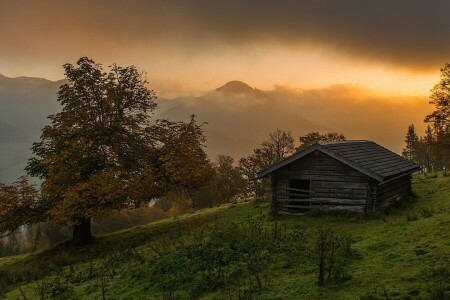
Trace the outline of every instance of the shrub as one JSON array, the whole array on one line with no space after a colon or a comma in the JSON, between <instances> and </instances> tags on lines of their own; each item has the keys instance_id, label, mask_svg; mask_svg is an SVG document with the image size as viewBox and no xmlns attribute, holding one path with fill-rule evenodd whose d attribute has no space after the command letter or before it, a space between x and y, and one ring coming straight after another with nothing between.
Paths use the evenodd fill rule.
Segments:
<instances>
[{"instance_id":1,"label":"shrub","mask_svg":"<svg viewBox=\"0 0 450 300\"><path fill-rule=\"evenodd\" d=\"M384 284L380 283L381 282L376 282L371 290L367 291L364 295L359 296L359 300L388 300L392 299L389 294Z\"/></svg>"},{"instance_id":2,"label":"shrub","mask_svg":"<svg viewBox=\"0 0 450 300\"><path fill-rule=\"evenodd\" d=\"M440 280L435 283L431 286L430 293L430 299L433 300L450 300L450 285L448 281Z\"/></svg>"},{"instance_id":3,"label":"shrub","mask_svg":"<svg viewBox=\"0 0 450 300\"><path fill-rule=\"evenodd\" d=\"M315 235L315 244L312 250L312 256L314 259L317 266L318 276L318 285L323 286L327 281L334 280L341 280L349 278L348 269L351 259L355 257L355 253L351 248L352 239L347 233L337 233L328 228L319 228Z\"/></svg>"},{"instance_id":4,"label":"shrub","mask_svg":"<svg viewBox=\"0 0 450 300\"><path fill-rule=\"evenodd\" d=\"M411 214L407 214L406 219L406 221L411 222L409 221L414 221L418 220L418 218L416 214L417 213L413 213Z\"/></svg>"},{"instance_id":5,"label":"shrub","mask_svg":"<svg viewBox=\"0 0 450 300\"><path fill-rule=\"evenodd\" d=\"M251 200L251 202L254 207L258 207L260 205L269 201L267 197L261 196L257 196Z\"/></svg>"},{"instance_id":6,"label":"shrub","mask_svg":"<svg viewBox=\"0 0 450 300\"><path fill-rule=\"evenodd\" d=\"M58 297L59 298L66 299L73 293L73 288L69 285L68 281L63 278L57 274L52 280L50 280L45 278L41 280L36 282L34 289L35 295L41 300Z\"/></svg>"},{"instance_id":7,"label":"shrub","mask_svg":"<svg viewBox=\"0 0 450 300\"><path fill-rule=\"evenodd\" d=\"M267 286L270 265L277 256L288 257L301 249L303 235L301 231L295 230L288 233L280 228L277 221L271 226L265 226L266 215L261 215L255 218L250 218L244 223L227 223L218 221L197 234L196 238L178 247L168 248L164 253L156 247L159 257L151 270L150 280L154 287L163 293L164 297L168 299L174 299L181 290L188 292L191 298L197 298L207 291L214 291L220 289L227 290L229 294L239 297L248 297L255 291L261 291Z\"/></svg>"},{"instance_id":8,"label":"shrub","mask_svg":"<svg viewBox=\"0 0 450 300\"><path fill-rule=\"evenodd\" d=\"M0 298L8 291L8 287L10 282L10 279L7 272L3 270L0 270Z\"/></svg>"},{"instance_id":9,"label":"shrub","mask_svg":"<svg viewBox=\"0 0 450 300\"><path fill-rule=\"evenodd\" d=\"M421 211L421 215L426 218L428 218L432 216L433 216L434 212L434 210L430 208L422 208Z\"/></svg>"}]
</instances>

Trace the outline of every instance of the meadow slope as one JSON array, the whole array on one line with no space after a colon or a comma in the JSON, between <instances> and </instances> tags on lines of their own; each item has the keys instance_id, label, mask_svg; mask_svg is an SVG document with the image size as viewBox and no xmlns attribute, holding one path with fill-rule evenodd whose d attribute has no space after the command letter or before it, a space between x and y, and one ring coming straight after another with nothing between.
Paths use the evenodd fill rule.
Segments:
<instances>
[{"instance_id":1,"label":"meadow slope","mask_svg":"<svg viewBox=\"0 0 450 300\"><path fill-rule=\"evenodd\" d=\"M359 255L348 268L349 278L345 280L330 282L320 288L317 284L317 267L306 259L293 264L286 264L285 259L280 256L268 258L268 263L263 271L266 279L262 291L256 288L249 294L238 286L233 290L217 287L196 295L189 294L187 286L180 285L173 294L164 293L161 284L161 277L155 277L155 268L166 253L191 245L213 224L239 224L248 222L249 218L264 218L264 226L272 229L276 221L267 217L268 207L267 202L227 205L186 214L111 234L98 237L94 245L75 250L66 244L62 244L41 253L0 259L0 285L5 299L38 299L51 296L57 299L166 299L193 299L394 299L447 299L450 291L450 177L440 175L416 176L413 181L414 197L410 197L406 203L370 217L350 214L314 214L299 216L283 216L278 218L277 226L285 231L300 230L311 237L319 227L328 227L337 232L345 232L351 235L353 248ZM166 275L179 274L180 270L168 270ZM177 278L168 276L167 281L176 283ZM252 289L252 285L243 279L242 284Z\"/></svg>"}]
</instances>

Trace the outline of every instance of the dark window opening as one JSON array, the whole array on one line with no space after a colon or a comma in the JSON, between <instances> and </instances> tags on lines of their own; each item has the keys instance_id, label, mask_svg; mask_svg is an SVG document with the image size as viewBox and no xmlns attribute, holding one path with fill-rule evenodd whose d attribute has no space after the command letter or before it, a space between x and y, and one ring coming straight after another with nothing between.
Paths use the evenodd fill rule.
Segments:
<instances>
[{"instance_id":1,"label":"dark window opening","mask_svg":"<svg viewBox=\"0 0 450 300\"><path fill-rule=\"evenodd\" d=\"M288 197L289 201L288 204L291 209L302 209L306 208L310 206L310 196L311 180L294 179L289 180Z\"/></svg>"},{"instance_id":2,"label":"dark window opening","mask_svg":"<svg viewBox=\"0 0 450 300\"><path fill-rule=\"evenodd\" d=\"M289 183L289 187L293 189L306 190L310 190L310 180L295 179L291 179Z\"/></svg>"}]
</instances>

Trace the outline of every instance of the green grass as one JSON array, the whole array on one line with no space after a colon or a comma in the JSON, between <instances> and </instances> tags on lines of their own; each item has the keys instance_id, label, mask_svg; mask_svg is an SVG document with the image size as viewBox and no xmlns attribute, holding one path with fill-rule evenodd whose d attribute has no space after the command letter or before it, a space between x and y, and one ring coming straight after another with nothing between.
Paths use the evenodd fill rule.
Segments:
<instances>
[{"instance_id":1,"label":"green grass","mask_svg":"<svg viewBox=\"0 0 450 300\"><path fill-rule=\"evenodd\" d=\"M307 231L311 231L318 227L330 227L336 231L350 233L353 239L353 247L361 256L350 265L351 278L343 282L335 282L318 288L315 267L311 264L301 264L295 267L285 268L274 262L270 269L270 281L263 291L254 293L252 299L360 299L388 299L382 295L387 292L389 299L431 299L440 288L445 290L450 283L450 177L439 176L417 176L412 183L415 195L403 207L393 208L383 214L367 217L359 215L343 214L312 216L284 216L279 219L280 226L300 227ZM106 299L163 299L151 282L148 269L157 258L154 251L155 245L164 245L167 237L172 241L190 237L204 226L218 220L230 222L245 222L248 217L268 212L268 204L243 203L236 205L227 205L186 214L173 218L98 237L94 245L74 250L64 243L41 253L0 259L0 271L20 270L25 281L10 285L4 296L8 299L21 299L21 291L30 299L39 299L35 292L36 285L44 280L51 281L59 273L68 276L71 264L73 277L78 275L78 279L71 279L70 292L59 296L60 299L101 299L101 275L105 269L105 262L117 273L105 283ZM120 248L136 248L138 254L145 259L147 263L141 264L130 259L105 260ZM227 299L225 291L218 291L204 295L202 299ZM88 277L91 264L95 274ZM370 294L378 294L377 298L369 298ZM268 227L274 221L266 221Z\"/></svg>"}]
</instances>

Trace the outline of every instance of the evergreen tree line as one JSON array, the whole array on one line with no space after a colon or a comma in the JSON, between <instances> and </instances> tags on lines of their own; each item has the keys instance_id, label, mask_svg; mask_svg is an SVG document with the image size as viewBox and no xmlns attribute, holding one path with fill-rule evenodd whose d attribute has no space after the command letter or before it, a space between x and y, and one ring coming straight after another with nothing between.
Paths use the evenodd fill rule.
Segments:
<instances>
[{"instance_id":1,"label":"evergreen tree line","mask_svg":"<svg viewBox=\"0 0 450 300\"><path fill-rule=\"evenodd\" d=\"M450 65L448 62L441 70L440 81L435 85L431 91L429 103L434 105L435 109L432 113L426 116L424 120L428 125L423 136L419 136L416 132L413 124L409 125L405 139L405 147L402 153L404 157L416 163L422 167L422 171L427 172L435 172L448 169L450 166Z\"/></svg>"},{"instance_id":2,"label":"evergreen tree line","mask_svg":"<svg viewBox=\"0 0 450 300\"><path fill-rule=\"evenodd\" d=\"M427 126L424 135L420 136L416 133L413 123L408 128L405 138L405 146L402 152L403 156L421 166L423 172L435 172L445 170L450 167L450 150L449 146L450 136L450 132L443 132L435 129L430 125Z\"/></svg>"}]
</instances>

